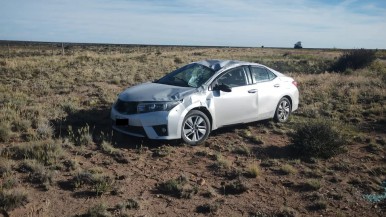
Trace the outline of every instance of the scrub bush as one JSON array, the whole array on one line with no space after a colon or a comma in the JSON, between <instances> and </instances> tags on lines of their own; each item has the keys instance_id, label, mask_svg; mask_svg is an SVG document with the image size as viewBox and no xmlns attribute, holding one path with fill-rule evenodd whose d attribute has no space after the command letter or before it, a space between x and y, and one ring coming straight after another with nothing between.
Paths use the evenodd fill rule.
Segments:
<instances>
[{"instance_id":1,"label":"scrub bush","mask_svg":"<svg viewBox=\"0 0 386 217\"><path fill-rule=\"evenodd\" d=\"M245 183L240 180L236 180L224 186L223 185L224 194L232 194L236 195L237 194L241 194L248 190L249 188Z\"/></svg>"},{"instance_id":2,"label":"scrub bush","mask_svg":"<svg viewBox=\"0 0 386 217\"><path fill-rule=\"evenodd\" d=\"M46 165L52 165L57 162L57 161L63 154L63 150L61 145L56 141L50 140L46 141L31 143L26 143L5 148L3 151L4 154L7 154L16 160L21 159L34 159Z\"/></svg>"},{"instance_id":3,"label":"scrub bush","mask_svg":"<svg viewBox=\"0 0 386 217\"><path fill-rule=\"evenodd\" d=\"M0 125L0 142L8 142L11 137L11 127L10 129L9 125L3 123L1 124Z\"/></svg>"},{"instance_id":4,"label":"scrub bush","mask_svg":"<svg viewBox=\"0 0 386 217\"><path fill-rule=\"evenodd\" d=\"M81 215L83 216L88 217L109 217L112 215L108 212L107 207L105 204L98 204L94 206L89 208L86 214Z\"/></svg>"},{"instance_id":5,"label":"scrub bush","mask_svg":"<svg viewBox=\"0 0 386 217\"><path fill-rule=\"evenodd\" d=\"M307 207L310 211L314 211L323 210L327 209L327 202L326 202L322 200L318 201L317 201Z\"/></svg>"},{"instance_id":6,"label":"scrub bush","mask_svg":"<svg viewBox=\"0 0 386 217\"><path fill-rule=\"evenodd\" d=\"M37 184L41 187L46 190L48 190L51 185L53 181L53 172L50 170L45 168L43 164L38 161L34 160L24 160L19 166L18 170L22 172L28 172L29 174L28 178L27 180L32 183Z\"/></svg>"},{"instance_id":7,"label":"scrub bush","mask_svg":"<svg viewBox=\"0 0 386 217\"><path fill-rule=\"evenodd\" d=\"M298 126L294 133L290 136L294 155L305 158L329 158L339 153L343 150L343 146L346 144L346 140L342 134L332 126L330 122L322 120L314 120L316 121L311 121Z\"/></svg>"},{"instance_id":8,"label":"scrub bush","mask_svg":"<svg viewBox=\"0 0 386 217\"><path fill-rule=\"evenodd\" d=\"M24 203L25 205L28 201L26 193L22 191L9 191L11 192L0 191L0 210L9 211L10 211L23 205Z\"/></svg>"},{"instance_id":9,"label":"scrub bush","mask_svg":"<svg viewBox=\"0 0 386 217\"><path fill-rule=\"evenodd\" d=\"M376 54L375 56L376 51L374 50L359 49L355 49L353 50L345 51L332 66L331 65L330 71L340 72L344 72L348 69L352 69L354 70L358 69L363 68L370 65L376 58Z\"/></svg>"},{"instance_id":10,"label":"scrub bush","mask_svg":"<svg viewBox=\"0 0 386 217\"><path fill-rule=\"evenodd\" d=\"M111 190L114 184L114 181L110 176L101 174L93 174L88 171L82 171L77 174L71 179L68 182L69 186L73 188L73 189L82 188L86 188L92 193L97 196L99 196Z\"/></svg>"},{"instance_id":11,"label":"scrub bush","mask_svg":"<svg viewBox=\"0 0 386 217\"><path fill-rule=\"evenodd\" d=\"M0 177L3 177L11 173L12 169L12 165L10 161L11 160L5 159L7 158L0 157Z\"/></svg>"},{"instance_id":12,"label":"scrub bush","mask_svg":"<svg viewBox=\"0 0 386 217\"><path fill-rule=\"evenodd\" d=\"M104 153L111 156L112 157L119 163L126 163L130 162L126 158L123 152L118 149L113 147L113 146L110 142L104 141L102 141L101 145L100 143L100 148L102 151Z\"/></svg>"},{"instance_id":13,"label":"scrub bush","mask_svg":"<svg viewBox=\"0 0 386 217\"><path fill-rule=\"evenodd\" d=\"M181 176L175 179L171 179L165 182L160 183L157 185L157 189L159 193L176 197L181 198L190 198L195 194L199 191L198 190L197 186L191 186L188 182L190 181L185 176Z\"/></svg>"},{"instance_id":14,"label":"scrub bush","mask_svg":"<svg viewBox=\"0 0 386 217\"><path fill-rule=\"evenodd\" d=\"M196 211L197 213L201 213L205 214L210 213L215 214L219 209L223 202L218 200L211 203L206 203L202 205L200 205L196 207Z\"/></svg>"},{"instance_id":15,"label":"scrub bush","mask_svg":"<svg viewBox=\"0 0 386 217\"><path fill-rule=\"evenodd\" d=\"M180 177L177 179L172 179L165 182L161 183L157 186L158 191L161 193L167 194L170 195L174 195L178 196L181 194L183 186L184 185L187 183L187 179L184 177Z\"/></svg>"},{"instance_id":16,"label":"scrub bush","mask_svg":"<svg viewBox=\"0 0 386 217\"><path fill-rule=\"evenodd\" d=\"M236 146L234 148L232 152L236 154L241 155L247 156L251 155L251 150L247 145L243 144L242 145Z\"/></svg>"},{"instance_id":17,"label":"scrub bush","mask_svg":"<svg viewBox=\"0 0 386 217\"><path fill-rule=\"evenodd\" d=\"M310 179L303 183L303 186L302 186L304 190L309 191L315 191L320 189L321 187L321 182L317 179Z\"/></svg>"}]
</instances>

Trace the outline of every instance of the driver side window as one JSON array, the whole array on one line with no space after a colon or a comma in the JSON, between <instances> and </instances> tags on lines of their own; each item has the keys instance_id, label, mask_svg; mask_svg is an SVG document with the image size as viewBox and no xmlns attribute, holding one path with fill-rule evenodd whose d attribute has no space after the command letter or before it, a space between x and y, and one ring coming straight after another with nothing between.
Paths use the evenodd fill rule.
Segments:
<instances>
[{"instance_id":1,"label":"driver side window","mask_svg":"<svg viewBox=\"0 0 386 217\"><path fill-rule=\"evenodd\" d=\"M243 67L239 67L239 68L232 69L220 76L217 80L217 84L224 84L230 87L235 87L247 85L247 79L245 71Z\"/></svg>"}]
</instances>

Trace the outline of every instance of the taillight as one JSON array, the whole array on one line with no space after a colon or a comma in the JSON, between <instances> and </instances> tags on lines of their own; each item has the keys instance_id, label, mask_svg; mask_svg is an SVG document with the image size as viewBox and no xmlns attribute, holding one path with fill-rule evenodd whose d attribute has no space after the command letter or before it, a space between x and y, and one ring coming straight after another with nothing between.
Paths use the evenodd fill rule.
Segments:
<instances>
[{"instance_id":1,"label":"taillight","mask_svg":"<svg viewBox=\"0 0 386 217\"><path fill-rule=\"evenodd\" d=\"M299 84L295 81L291 81L293 82L291 83L297 87L298 85Z\"/></svg>"}]
</instances>

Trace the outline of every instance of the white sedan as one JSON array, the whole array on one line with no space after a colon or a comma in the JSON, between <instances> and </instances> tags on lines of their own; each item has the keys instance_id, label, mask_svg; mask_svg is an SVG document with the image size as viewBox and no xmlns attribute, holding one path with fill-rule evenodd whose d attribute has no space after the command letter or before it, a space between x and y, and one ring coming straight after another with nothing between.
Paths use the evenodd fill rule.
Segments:
<instances>
[{"instance_id":1,"label":"white sedan","mask_svg":"<svg viewBox=\"0 0 386 217\"><path fill-rule=\"evenodd\" d=\"M131 87L120 93L111 110L111 118L113 122L113 129L126 134L139 137L147 137L151 139L183 139L187 144L194 145L202 142L209 136L210 132L224 126L257 121L272 118L279 122L286 122L292 112L298 108L299 100L299 94L295 80L262 64L230 60L203 60L205 61L194 62L180 68L153 82L144 83Z\"/></svg>"}]
</instances>

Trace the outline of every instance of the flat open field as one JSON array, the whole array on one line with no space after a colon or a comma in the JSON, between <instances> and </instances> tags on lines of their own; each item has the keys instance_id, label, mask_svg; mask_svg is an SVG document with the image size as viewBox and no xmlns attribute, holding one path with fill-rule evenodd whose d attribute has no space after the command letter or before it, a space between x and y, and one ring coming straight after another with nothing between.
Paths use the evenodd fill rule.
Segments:
<instances>
[{"instance_id":1,"label":"flat open field","mask_svg":"<svg viewBox=\"0 0 386 217\"><path fill-rule=\"evenodd\" d=\"M244 216L386 216L386 51L376 51L377 59L365 68L355 70L349 69L342 73L331 73L330 67L342 54L342 50L245 48L182 47L152 46L90 46L72 45L64 47L47 44L24 45L20 44L1 44L0 52L0 216ZM299 110L293 113L288 123L278 124L272 121L257 122L220 129L213 132L204 144L190 147L180 141L158 142L135 138L112 132L109 111L118 94L126 88L145 81L151 81L187 63L204 59L234 59L261 63L291 76L298 80L301 99ZM299 127L314 121L326 121L346 142L342 150L336 155L326 158L294 156L290 144Z\"/></svg>"}]
</instances>

